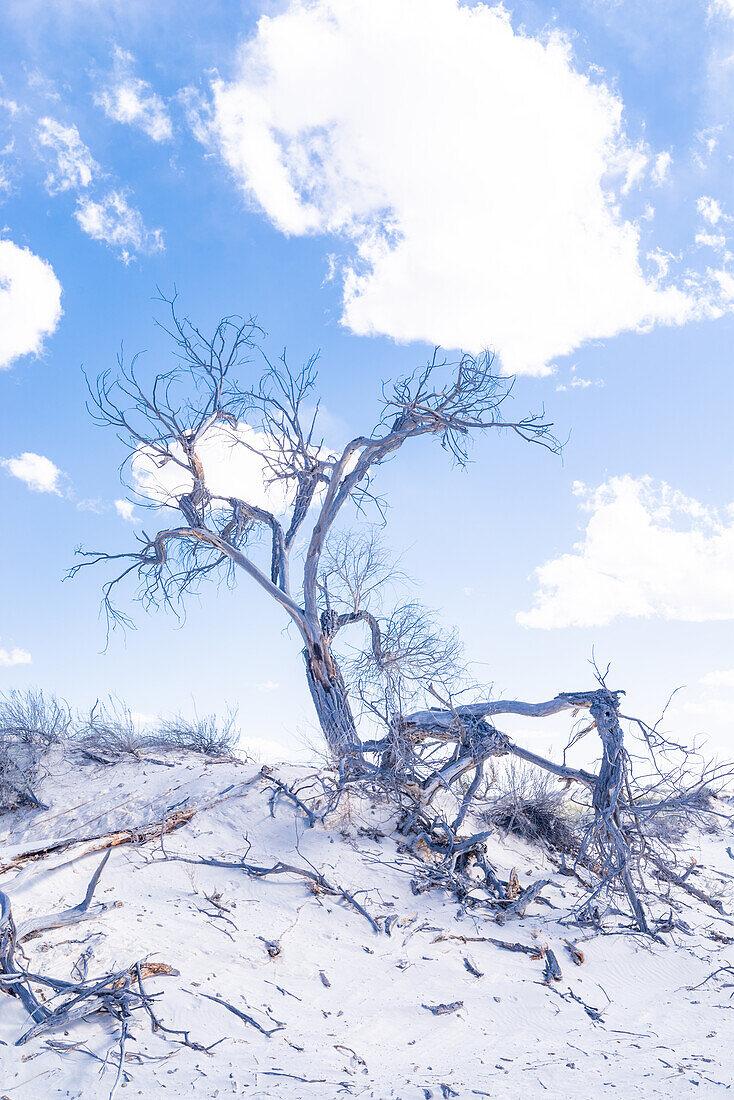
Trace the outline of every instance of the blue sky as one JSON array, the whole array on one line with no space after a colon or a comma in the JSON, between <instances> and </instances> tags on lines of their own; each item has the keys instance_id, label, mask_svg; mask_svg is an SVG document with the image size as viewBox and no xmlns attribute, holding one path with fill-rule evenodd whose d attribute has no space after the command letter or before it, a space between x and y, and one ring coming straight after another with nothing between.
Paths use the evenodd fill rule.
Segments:
<instances>
[{"instance_id":1,"label":"blue sky","mask_svg":"<svg viewBox=\"0 0 734 1100\"><path fill-rule=\"evenodd\" d=\"M88 419L81 365L91 374L113 365L120 344L165 365L169 348L156 326L155 288L178 289L182 307L204 327L234 310L258 315L271 347L297 361L320 349L325 438L334 447L373 426L382 381L423 362L435 342L451 349L493 346L504 369L518 374L513 407L521 413L543 405L567 443L562 460L508 437L477 440L468 469L454 469L441 449L422 440L380 471L380 487L391 503L388 539L428 604L461 633L476 676L500 693L532 699L587 686L592 646L630 696L629 708L650 718L680 684L669 725L686 734L706 729L722 751L730 744L734 678L734 473L728 412L732 404L734 9L730 3L600 0L493 7L445 0L317 0L311 3L119 3L114 0L8 0L0 17L0 492L4 522L0 611L0 688L39 684L86 706L113 691L144 715L239 704L244 735L294 745L312 723L296 640L265 596L243 581L234 592L205 590L180 628L170 616L135 614L138 629L104 647L98 573L60 583L78 545L122 551L132 543L141 513L114 502L132 499L117 477L121 446Z\"/></svg>"}]
</instances>

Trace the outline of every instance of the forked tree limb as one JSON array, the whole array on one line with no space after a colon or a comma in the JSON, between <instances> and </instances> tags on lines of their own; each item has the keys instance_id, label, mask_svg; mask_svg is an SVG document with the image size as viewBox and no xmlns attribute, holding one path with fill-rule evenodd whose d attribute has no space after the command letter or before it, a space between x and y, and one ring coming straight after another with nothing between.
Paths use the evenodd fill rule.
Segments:
<instances>
[{"instance_id":1,"label":"forked tree limb","mask_svg":"<svg viewBox=\"0 0 734 1100\"><path fill-rule=\"evenodd\" d=\"M112 909L120 906L121 902L100 902L92 906L92 899L102 873L111 855L111 847L103 858L89 883L85 897L77 906L55 913L30 918L19 925L16 932L16 942L19 944L40 932L67 926L98 916Z\"/></svg>"},{"instance_id":2,"label":"forked tree limb","mask_svg":"<svg viewBox=\"0 0 734 1100\"><path fill-rule=\"evenodd\" d=\"M266 878L272 876L291 875L303 878L312 883L314 888L335 897L340 897L366 919L375 933L380 934L382 930L377 922L351 893L344 888L330 882L320 872L278 861L270 867L253 864L245 861L229 861L216 858L200 858L196 859L178 854L168 854L165 859L195 865L239 870L254 878Z\"/></svg>"},{"instance_id":3,"label":"forked tree limb","mask_svg":"<svg viewBox=\"0 0 734 1100\"><path fill-rule=\"evenodd\" d=\"M594 701L597 691L560 693L551 700L534 703L516 700L487 700L482 702L457 706L451 710L432 709L416 712L402 718L402 725L406 730L415 729L421 731L456 728L457 718L475 720L505 714L510 714L533 718L549 717L567 710L589 709Z\"/></svg>"}]
</instances>

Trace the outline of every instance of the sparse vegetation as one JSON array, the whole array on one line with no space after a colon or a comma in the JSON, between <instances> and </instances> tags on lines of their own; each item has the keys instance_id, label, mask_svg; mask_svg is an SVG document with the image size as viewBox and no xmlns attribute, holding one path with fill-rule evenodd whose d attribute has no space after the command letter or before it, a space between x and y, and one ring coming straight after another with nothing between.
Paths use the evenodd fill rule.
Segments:
<instances>
[{"instance_id":1,"label":"sparse vegetation","mask_svg":"<svg viewBox=\"0 0 734 1100\"><path fill-rule=\"evenodd\" d=\"M151 743L157 747L165 747L194 752L213 757L232 755L240 738L240 731L237 722L237 709L229 709L221 720L214 714L188 719L180 714L163 722L154 736Z\"/></svg>"},{"instance_id":2,"label":"sparse vegetation","mask_svg":"<svg viewBox=\"0 0 734 1100\"><path fill-rule=\"evenodd\" d=\"M497 781L488 789L486 807L478 816L505 835L512 834L520 837L531 843L540 844L563 854L578 854L581 840L573 821L578 818L569 802L568 789L551 776L514 759L510 758L498 772Z\"/></svg>"},{"instance_id":3,"label":"sparse vegetation","mask_svg":"<svg viewBox=\"0 0 734 1100\"><path fill-rule=\"evenodd\" d=\"M104 703L96 702L85 721L77 730L76 741L89 754L100 754L111 762L126 757L139 758L150 750L175 750L195 752L207 756L225 756L233 754L240 737L236 709L229 709L221 720L216 714L194 716L191 720L181 714L152 724L139 721L128 706L114 697Z\"/></svg>"},{"instance_id":4,"label":"sparse vegetation","mask_svg":"<svg viewBox=\"0 0 734 1100\"><path fill-rule=\"evenodd\" d=\"M44 775L44 758L51 748L59 747L68 752L81 752L100 763L111 764L127 759L143 759L150 750L178 750L198 753L210 757L234 756L240 736L236 709L227 710L221 719L215 714L187 718L180 714L152 725L140 721L125 703L113 697L103 702L97 701L86 715L76 714L66 702L40 690L31 689L26 691L13 690L0 695L0 812L23 806L44 807L36 791Z\"/></svg>"},{"instance_id":5,"label":"sparse vegetation","mask_svg":"<svg viewBox=\"0 0 734 1100\"><path fill-rule=\"evenodd\" d=\"M42 775L42 761L50 747L60 744L68 738L71 722L71 711L64 702L39 690L20 691L12 690L0 695L0 810L12 809L20 805L43 806L35 792Z\"/></svg>"},{"instance_id":6,"label":"sparse vegetation","mask_svg":"<svg viewBox=\"0 0 734 1100\"><path fill-rule=\"evenodd\" d=\"M75 730L75 742L89 753L99 754L112 760L120 759L126 756L139 757L140 753L149 745L148 734L140 723L136 721L129 707L115 698L110 698L106 703L96 701L85 720Z\"/></svg>"}]
</instances>

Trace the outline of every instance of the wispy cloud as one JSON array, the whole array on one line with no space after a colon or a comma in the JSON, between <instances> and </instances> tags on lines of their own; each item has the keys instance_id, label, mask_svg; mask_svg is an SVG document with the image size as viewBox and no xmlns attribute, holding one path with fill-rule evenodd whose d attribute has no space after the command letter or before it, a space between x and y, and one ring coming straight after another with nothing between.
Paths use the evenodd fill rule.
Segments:
<instances>
[{"instance_id":1,"label":"wispy cloud","mask_svg":"<svg viewBox=\"0 0 734 1100\"><path fill-rule=\"evenodd\" d=\"M270 693L280 688L280 683L271 680L267 680L256 684L256 689L262 693Z\"/></svg>"},{"instance_id":2,"label":"wispy cloud","mask_svg":"<svg viewBox=\"0 0 734 1100\"><path fill-rule=\"evenodd\" d=\"M99 182L104 173L81 138L75 125L65 125L49 117L44 117L37 123L36 134L39 144L54 156L54 165L46 177L45 183L48 194L55 195L65 192L73 192L77 195L76 219L83 231L94 239L106 244L118 251L121 259L128 264L137 254L148 254L160 251L164 248L162 230L148 229L139 210L130 203L127 190L119 188L100 193Z\"/></svg>"},{"instance_id":3,"label":"wispy cloud","mask_svg":"<svg viewBox=\"0 0 734 1100\"><path fill-rule=\"evenodd\" d=\"M734 668L725 670L714 670L704 675L699 682L706 687L713 687L717 688L734 689Z\"/></svg>"},{"instance_id":4,"label":"wispy cloud","mask_svg":"<svg viewBox=\"0 0 734 1100\"><path fill-rule=\"evenodd\" d=\"M75 216L83 231L94 239L103 242L119 251L122 259L127 263L137 254L158 252L164 249L162 233L160 229L148 230L140 211L129 205L125 192L112 190L99 201L88 198L80 198Z\"/></svg>"},{"instance_id":5,"label":"wispy cloud","mask_svg":"<svg viewBox=\"0 0 734 1100\"><path fill-rule=\"evenodd\" d=\"M47 175L45 183L48 193L52 195L71 190L83 190L88 188L99 171L99 166L82 140L76 125L65 126L48 116L39 120L36 132L39 143L53 154L55 166Z\"/></svg>"},{"instance_id":6,"label":"wispy cloud","mask_svg":"<svg viewBox=\"0 0 734 1100\"><path fill-rule=\"evenodd\" d=\"M661 185L667 181L669 177L672 164L672 154L668 151L663 151L656 155L654 159L651 175L654 183Z\"/></svg>"},{"instance_id":7,"label":"wispy cloud","mask_svg":"<svg viewBox=\"0 0 734 1100\"><path fill-rule=\"evenodd\" d=\"M101 88L94 95L94 102L102 108L107 116L115 121L133 126L141 130L156 142L163 142L171 139L173 132L172 124L165 102L152 88L150 83L134 76L134 58L131 53L116 47L113 54L114 71L104 81Z\"/></svg>"},{"instance_id":8,"label":"wispy cloud","mask_svg":"<svg viewBox=\"0 0 734 1100\"><path fill-rule=\"evenodd\" d=\"M44 339L54 332L62 315L61 302L61 286L50 264L33 254L29 249L19 247L9 240L0 240L0 369L10 368L19 357L30 353L38 355L42 351Z\"/></svg>"},{"instance_id":9,"label":"wispy cloud","mask_svg":"<svg viewBox=\"0 0 734 1100\"><path fill-rule=\"evenodd\" d=\"M710 196L701 196L697 201L697 210L708 223L715 226L722 219L722 209L720 203L715 199Z\"/></svg>"},{"instance_id":10,"label":"wispy cloud","mask_svg":"<svg viewBox=\"0 0 734 1100\"><path fill-rule=\"evenodd\" d=\"M114 501L115 509L119 516L127 522L134 523L139 522L135 514L135 509L133 503L124 499L118 499Z\"/></svg>"},{"instance_id":11,"label":"wispy cloud","mask_svg":"<svg viewBox=\"0 0 734 1100\"><path fill-rule=\"evenodd\" d=\"M576 389L603 388L605 384L603 379L589 379L579 376L575 376L567 383L560 383L555 387L557 392L565 392L571 389Z\"/></svg>"}]
</instances>

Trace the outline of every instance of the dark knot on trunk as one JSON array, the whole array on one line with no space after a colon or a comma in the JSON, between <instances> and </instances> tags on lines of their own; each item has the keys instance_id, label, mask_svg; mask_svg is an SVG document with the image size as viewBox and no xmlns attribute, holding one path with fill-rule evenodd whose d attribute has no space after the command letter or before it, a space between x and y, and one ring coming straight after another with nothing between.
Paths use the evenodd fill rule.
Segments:
<instances>
[{"instance_id":1,"label":"dark knot on trunk","mask_svg":"<svg viewBox=\"0 0 734 1100\"><path fill-rule=\"evenodd\" d=\"M320 617L320 621L322 632L327 639L332 637L336 633L338 626L338 621L339 617L335 611L330 609L322 612Z\"/></svg>"}]
</instances>

